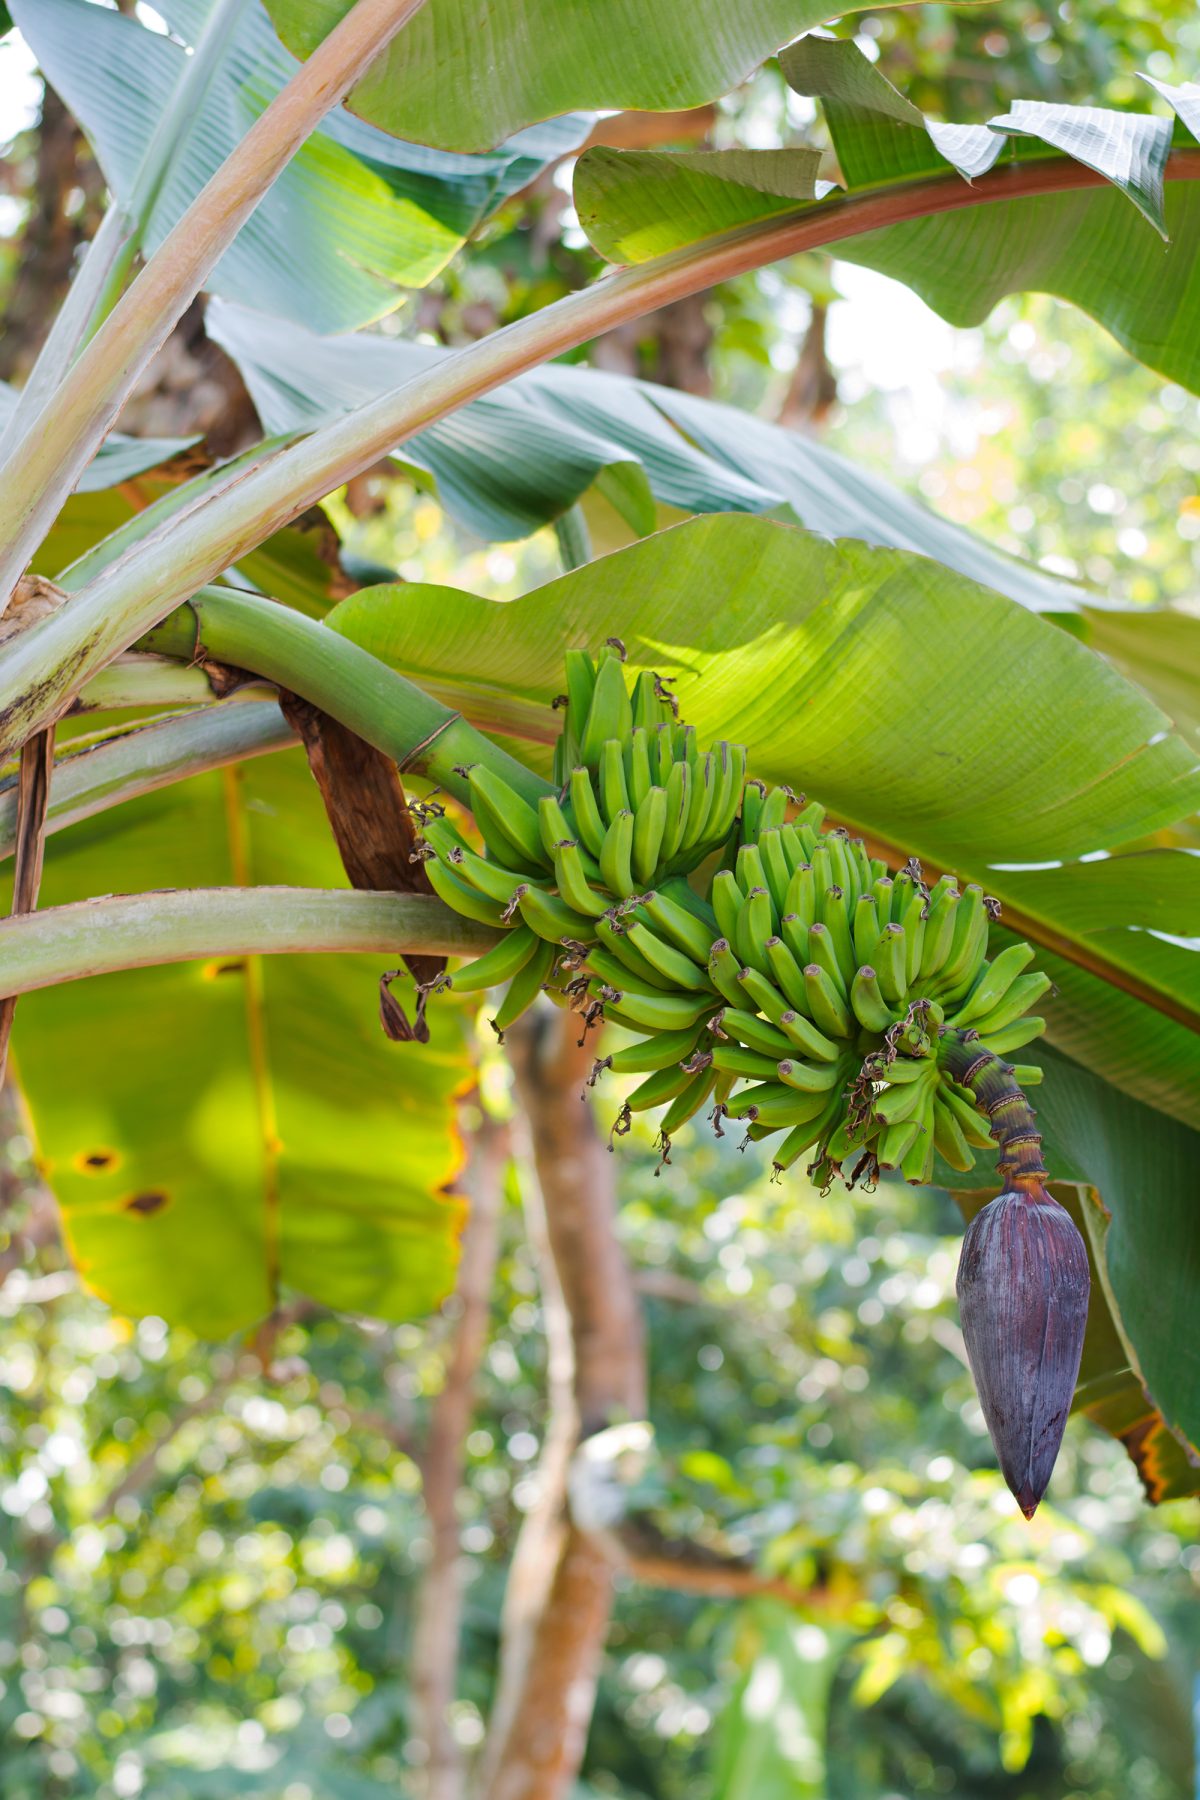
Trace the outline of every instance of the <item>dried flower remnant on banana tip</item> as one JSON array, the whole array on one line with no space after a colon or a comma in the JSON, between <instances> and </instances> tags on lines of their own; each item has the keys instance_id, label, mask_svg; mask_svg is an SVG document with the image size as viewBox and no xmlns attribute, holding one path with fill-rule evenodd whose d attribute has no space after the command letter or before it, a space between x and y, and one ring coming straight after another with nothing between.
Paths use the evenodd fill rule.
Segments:
<instances>
[{"instance_id":1,"label":"dried flower remnant on banana tip","mask_svg":"<svg viewBox=\"0 0 1200 1800\"><path fill-rule=\"evenodd\" d=\"M705 1109L717 1133L739 1120L748 1140L773 1139L777 1176L809 1156L809 1172L821 1185L844 1173L850 1184L896 1168L913 1184L932 1179L935 1153L957 1170L970 1170L977 1149L1001 1143L1001 1171L1020 1209L997 1203L968 1234L969 1267L985 1245L984 1277L964 1281L964 1324L985 1411L1006 1476L1027 1511L1041 1497L1066 1416L1086 1308L1085 1254L1069 1219L1044 1192L1036 1131L1022 1089L1042 1079L1036 1065L1010 1066L1001 1059L1041 1034L1046 1022L1030 1011L1051 986L1025 943L987 955L995 902L948 875L928 886L915 859L895 873L843 829L823 829L824 809L783 787L746 779L746 749L726 741L702 750L664 681L647 670L630 681L620 640L610 639L596 656L568 650L554 765L555 790L533 806L482 763L463 772L482 851L440 810L422 819L431 885L447 904L504 932L499 945L452 977L459 992L510 984L491 1022L499 1033L542 993L580 1015L582 1035L609 1019L633 1037L598 1060L592 1076L642 1076L620 1106L613 1135L624 1135L634 1112L662 1107L660 1145L664 1164L678 1128ZM991 1222L1020 1221L992 1239Z\"/></svg>"}]
</instances>

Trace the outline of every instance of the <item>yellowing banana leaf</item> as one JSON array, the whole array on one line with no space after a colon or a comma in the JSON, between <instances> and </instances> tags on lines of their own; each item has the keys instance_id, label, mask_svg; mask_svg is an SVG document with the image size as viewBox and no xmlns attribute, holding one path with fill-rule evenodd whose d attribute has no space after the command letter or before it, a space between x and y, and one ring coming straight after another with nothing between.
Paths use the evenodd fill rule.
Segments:
<instances>
[{"instance_id":1,"label":"yellowing banana leaf","mask_svg":"<svg viewBox=\"0 0 1200 1800\"><path fill-rule=\"evenodd\" d=\"M1195 268L1200 235L1200 188L1186 91L1162 88L1180 123L1156 115L1025 101L980 125L948 125L925 119L850 42L807 36L780 57L791 86L821 101L849 194L885 193L896 183L925 176L967 181L1012 160L1046 162L1056 157L1082 164L1104 177L1104 186L1004 200L981 188L977 202L837 241L830 252L902 280L953 325L977 325L1006 293L1050 292L1092 314L1131 354L1195 391L1200 387L1200 351L1194 325ZM707 177L697 174L697 159L664 152L620 152L599 146L580 157L575 176L576 212L595 247L612 262L637 262L697 242L719 230L781 216L788 158L796 159L792 181L798 185L809 155L806 150L742 152L739 165L710 162ZM1167 164L1172 143L1193 153L1186 166ZM800 207L815 217L839 201L815 198ZM763 158L763 177L753 175L756 158Z\"/></svg>"},{"instance_id":2,"label":"yellowing banana leaf","mask_svg":"<svg viewBox=\"0 0 1200 1800\"><path fill-rule=\"evenodd\" d=\"M494 731L544 745L555 728L546 709L561 686L562 650L620 636L635 667L651 667L675 681L682 709L704 740L724 735L747 743L754 772L807 790L850 826L891 845L899 862L912 852L1021 906L1025 876L1010 866L1079 859L1142 837L1197 808L1200 785L1195 753L1143 693L1068 634L921 557L822 539L786 525L729 515L692 521L588 565L504 607L456 591L413 586L362 591L333 610L329 623ZM1194 953L1139 931L1093 931L1086 894L1095 882L1110 918L1120 871L1089 861L1072 872L1062 905L1040 892L1031 899L1045 928L1085 950L1092 969L1135 980L1161 1003L1200 1023L1200 973ZM1200 1038L1175 1022L1181 1052L1173 1090L1165 1095L1157 1073L1142 1084L1135 1070L1140 1028L1107 1027L1100 1016L1086 1055L1102 1075L1119 1068L1135 1093L1200 1124ZM1131 905L1162 878L1172 909L1187 903L1196 861L1177 851L1165 862L1140 860L1127 882ZM1129 1005L1151 1035L1173 1022L1142 1000ZM1112 990L1097 973L1077 972L1105 1000Z\"/></svg>"},{"instance_id":3,"label":"yellowing banana leaf","mask_svg":"<svg viewBox=\"0 0 1200 1800\"><path fill-rule=\"evenodd\" d=\"M345 330L394 310L406 287L423 286L439 272L486 215L551 161L577 147L592 121L575 117L537 127L484 157L450 156L401 141L339 111L330 116L284 169L206 283L213 290L326 331ZM88 133L113 192L129 199L144 155L164 115L171 116L179 76L211 10L211 0L165 0L157 9L175 36L165 37L132 18L80 0L15 0L13 16L44 71ZM295 61L283 48L256 0L245 8L171 161L145 230L145 250L154 250L204 184L294 72Z\"/></svg>"},{"instance_id":4,"label":"yellowing banana leaf","mask_svg":"<svg viewBox=\"0 0 1200 1800\"><path fill-rule=\"evenodd\" d=\"M85 1281L121 1312L159 1314L211 1337L248 1327L270 1310L282 1292L298 1292L337 1309L400 1320L429 1310L452 1285L460 1204L443 1196L461 1160L453 1102L470 1071L456 1010L434 1008L433 1042L424 1047L387 1042L378 1021L379 957L240 958L129 971L27 995L18 1008L13 1039L18 1076L30 1107L40 1163L61 1205L70 1246ZM48 906L108 890L246 882L346 885L304 758L290 752L191 779L65 831L48 842L42 901Z\"/></svg>"},{"instance_id":5,"label":"yellowing banana leaf","mask_svg":"<svg viewBox=\"0 0 1200 1800\"><path fill-rule=\"evenodd\" d=\"M703 104L732 88L781 45L816 25L866 9L860 0L736 0L526 0L428 0L350 95L351 110L392 132L446 149L484 150L523 125L578 107L671 110ZM306 57L349 10L353 0L265 0L284 44Z\"/></svg>"}]
</instances>

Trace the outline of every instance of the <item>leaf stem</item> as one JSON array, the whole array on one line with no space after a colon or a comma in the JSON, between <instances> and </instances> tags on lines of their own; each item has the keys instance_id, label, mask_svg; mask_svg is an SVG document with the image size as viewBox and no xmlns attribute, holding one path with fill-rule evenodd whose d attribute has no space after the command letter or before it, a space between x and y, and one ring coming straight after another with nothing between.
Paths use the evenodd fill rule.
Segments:
<instances>
[{"instance_id":1,"label":"leaf stem","mask_svg":"<svg viewBox=\"0 0 1200 1800\"><path fill-rule=\"evenodd\" d=\"M270 104L194 200L61 381L28 422L23 438L0 472L8 522L0 558L0 613L4 610L21 573L119 413L146 364L163 343L225 249L294 154L425 0L359 0ZM105 256L118 257L121 249L110 237ZM80 306L71 324L78 330Z\"/></svg>"},{"instance_id":2,"label":"leaf stem","mask_svg":"<svg viewBox=\"0 0 1200 1800\"><path fill-rule=\"evenodd\" d=\"M195 620L195 641L189 652L263 676L312 702L396 762L399 768L432 778L460 799L468 800L467 782L455 771L461 766L484 761L531 803L552 790L549 783L488 740L462 717L341 634L291 609L255 595L220 587L205 587L171 624L176 633L189 613Z\"/></svg>"},{"instance_id":3,"label":"leaf stem","mask_svg":"<svg viewBox=\"0 0 1200 1800\"><path fill-rule=\"evenodd\" d=\"M89 899L0 921L0 992L12 996L98 974L188 960L266 954L369 952L396 955L406 952L461 956L478 954L494 945L499 933L457 914L434 898L363 891L261 886L175 890Z\"/></svg>"}]
</instances>

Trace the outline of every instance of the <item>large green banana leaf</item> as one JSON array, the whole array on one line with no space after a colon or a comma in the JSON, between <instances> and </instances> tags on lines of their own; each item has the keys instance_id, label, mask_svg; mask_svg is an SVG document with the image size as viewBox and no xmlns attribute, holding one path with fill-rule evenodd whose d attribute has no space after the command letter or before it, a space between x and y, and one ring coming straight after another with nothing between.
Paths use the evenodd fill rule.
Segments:
<instances>
[{"instance_id":1,"label":"large green banana leaf","mask_svg":"<svg viewBox=\"0 0 1200 1800\"><path fill-rule=\"evenodd\" d=\"M953 325L978 325L1003 295L1024 290L1053 293L1092 314L1133 355L1195 391L1200 387L1200 339L1195 329L1200 190L1193 180L1162 181L1173 132L1169 118L1026 101L984 126L944 126L925 121L851 42L806 37L780 57L784 73L797 90L822 100L835 150L851 196L915 178L985 170L989 134L1002 149L996 164L1057 156L1083 164L1105 177L1105 186L1003 201L981 187L977 203L838 241L834 253L902 280ZM591 240L610 261L639 262L736 226L797 212L795 197L811 161L808 150L741 152L738 161L597 147L581 156L575 175L576 209ZM1177 113L1176 144L1195 149L1187 121L1195 116L1187 91L1155 84ZM814 186L808 209L816 217L823 202Z\"/></svg>"},{"instance_id":2,"label":"large green banana leaf","mask_svg":"<svg viewBox=\"0 0 1200 1800\"><path fill-rule=\"evenodd\" d=\"M655 529L656 503L690 513L736 511L793 518L814 530L920 552L1036 611L1058 613L1076 634L1104 649L1200 742L1200 705L1189 668L1200 673L1200 619L1179 610L1122 609L1078 586L1000 552L964 528L946 521L887 481L810 439L720 403L579 366L551 365L525 375L406 442L396 453L404 463L434 477L443 503L462 523L485 538L509 541L549 523L596 484L642 533ZM223 301L209 306L208 330L239 366L267 430L279 433L313 426L441 362L450 351L370 334L326 338Z\"/></svg>"},{"instance_id":3,"label":"large green banana leaf","mask_svg":"<svg viewBox=\"0 0 1200 1800\"><path fill-rule=\"evenodd\" d=\"M447 149L484 150L521 126L577 107L679 109L711 101L734 86L783 43L830 19L865 10L863 0L736 0L494 0L428 0L349 97L351 109L389 131ZM350 8L353 0L265 0L282 40L298 55L308 55Z\"/></svg>"},{"instance_id":4,"label":"large green banana leaf","mask_svg":"<svg viewBox=\"0 0 1200 1800\"><path fill-rule=\"evenodd\" d=\"M30 1107L41 1166L61 1205L72 1253L85 1280L120 1311L158 1313L211 1337L251 1325L270 1310L281 1290L296 1291L338 1309L400 1320L430 1309L452 1284L459 1207L441 1195L460 1163L453 1099L469 1071L456 1009L434 1007L433 1042L425 1046L391 1044L379 1027L377 990L382 958L309 956L253 958L129 971L27 995L17 1010L14 1047L19 1079ZM48 842L42 902L51 905L110 890L230 883L346 884L302 754L291 752L195 778L65 831Z\"/></svg>"},{"instance_id":5,"label":"large green banana leaf","mask_svg":"<svg viewBox=\"0 0 1200 1800\"><path fill-rule=\"evenodd\" d=\"M209 278L210 289L329 332L347 329L391 311L403 299L403 288L423 285L435 276L484 217L544 166L578 146L591 121L574 117L536 127L484 157L447 155L401 141L339 111L329 117L280 175ZM165 0L157 9L180 42L87 0L16 0L12 13L42 68L88 133L111 189L128 200L143 157L165 112L169 116L186 55L183 45L195 43L211 8L211 0ZM296 68L257 0L246 7L192 122L176 149L144 233L144 249L152 251Z\"/></svg>"}]
</instances>

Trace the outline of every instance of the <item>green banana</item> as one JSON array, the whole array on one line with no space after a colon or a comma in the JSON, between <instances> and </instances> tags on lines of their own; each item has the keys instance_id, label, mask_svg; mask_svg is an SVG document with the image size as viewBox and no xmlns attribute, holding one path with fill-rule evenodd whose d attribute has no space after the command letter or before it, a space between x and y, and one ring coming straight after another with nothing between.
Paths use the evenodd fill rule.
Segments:
<instances>
[{"instance_id":1,"label":"green banana","mask_svg":"<svg viewBox=\"0 0 1200 1800\"><path fill-rule=\"evenodd\" d=\"M781 915L786 909L785 903L787 898L792 872L787 862L779 829L775 827L759 834L758 847L767 885L777 913Z\"/></svg>"},{"instance_id":2,"label":"green banana","mask_svg":"<svg viewBox=\"0 0 1200 1800\"><path fill-rule=\"evenodd\" d=\"M637 813L654 783L650 766L648 733L643 729L635 729L628 742L625 753L626 782L631 808Z\"/></svg>"},{"instance_id":3,"label":"green banana","mask_svg":"<svg viewBox=\"0 0 1200 1800\"><path fill-rule=\"evenodd\" d=\"M835 1038L850 1038L853 1034L855 1025L840 991L822 966L815 962L807 965L804 970L809 1012L818 1029L828 1036Z\"/></svg>"},{"instance_id":4,"label":"green banana","mask_svg":"<svg viewBox=\"0 0 1200 1800\"><path fill-rule=\"evenodd\" d=\"M750 843L756 840L760 816L766 796L765 785L755 777L745 784L742 799L742 818L741 835L743 843Z\"/></svg>"},{"instance_id":5,"label":"green banana","mask_svg":"<svg viewBox=\"0 0 1200 1800\"><path fill-rule=\"evenodd\" d=\"M634 893L636 887L632 867L632 853L634 826L634 814L626 809L617 813L610 824L600 854L600 868L605 883L611 893L622 899Z\"/></svg>"},{"instance_id":6,"label":"green banana","mask_svg":"<svg viewBox=\"0 0 1200 1800\"><path fill-rule=\"evenodd\" d=\"M851 919L845 891L841 886L835 886L827 891L821 900L821 920L830 934L843 986L847 985L857 965L852 938Z\"/></svg>"},{"instance_id":7,"label":"green banana","mask_svg":"<svg viewBox=\"0 0 1200 1800\"><path fill-rule=\"evenodd\" d=\"M609 827L620 813L630 810L629 797L626 781L622 745L617 739L605 740L600 752L599 776L600 809Z\"/></svg>"},{"instance_id":8,"label":"green banana","mask_svg":"<svg viewBox=\"0 0 1200 1800\"><path fill-rule=\"evenodd\" d=\"M663 1032L620 1048L610 1053L605 1060L612 1072L616 1074L653 1072L689 1060L703 1035L702 1028L690 1027L674 1032Z\"/></svg>"},{"instance_id":9,"label":"green banana","mask_svg":"<svg viewBox=\"0 0 1200 1800\"><path fill-rule=\"evenodd\" d=\"M751 1049L772 1059L773 1064L791 1053L792 1047L784 1034L757 1016L737 1008L729 1007L722 1010L719 1021L721 1028L728 1036L736 1039Z\"/></svg>"},{"instance_id":10,"label":"green banana","mask_svg":"<svg viewBox=\"0 0 1200 1800\"><path fill-rule=\"evenodd\" d=\"M520 926L506 932L497 945L457 971L449 982L456 994L476 993L512 980L536 957L540 968L543 961L540 953L546 946L526 927ZM554 960L551 948L547 973Z\"/></svg>"},{"instance_id":11,"label":"green banana","mask_svg":"<svg viewBox=\"0 0 1200 1800\"><path fill-rule=\"evenodd\" d=\"M772 1058L738 1044L726 1044L718 1043L712 1052L714 1065L723 1072L733 1074L743 1079L773 1082L777 1079L777 1063Z\"/></svg>"},{"instance_id":12,"label":"green banana","mask_svg":"<svg viewBox=\"0 0 1200 1800\"><path fill-rule=\"evenodd\" d=\"M844 1077L840 1062L832 1064L813 1064L784 1057L777 1065L777 1078L785 1085L797 1091L813 1094L823 1094L840 1083Z\"/></svg>"},{"instance_id":13,"label":"green banana","mask_svg":"<svg viewBox=\"0 0 1200 1800\"><path fill-rule=\"evenodd\" d=\"M962 1172L970 1171L974 1167L975 1157L965 1138L957 1119L944 1102L939 1093L934 1100L934 1146L937 1152L950 1167Z\"/></svg>"},{"instance_id":14,"label":"green banana","mask_svg":"<svg viewBox=\"0 0 1200 1800\"><path fill-rule=\"evenodd\" d=\"M593 691L580 742L580 759L590 767L596 766L605 743L614 740L624 744L632 730L632 708L626 686L623 663L617 655L611 655L601 661L596 671Z\"/></svg>"},{"instance_id":15,"label":"green banana","mask_svg":"<svg viewBox=\"0 0 1200 1800\"><path fill-rule=\"evenodd\" d=\"M687 1086L679 1093L662 1120L660 1130L664 1153L669 1146L672 1134L680 1129L704 1104L714 1085L715 1075L710 1067L692 1076Z\"/></svg>"},{"instance_id":16,"label":"green banana","mask_svg":"<svg viewBox=\"0 0 1200 1800\"><path fill-rule=\"evenodd\" d=\"M981 1034L981 1044L995 1054L1002 1056L1029 1043L1046 1031L1046 1021L1044 1017L1033 1015L1019 1019L995 1031L990 1031L986 1037Z\"/></svg>"},{"instance_id":17,"label":"green banana","mask_svg":"<svg viewBox=\"0 0 1200 1800\"><path fill-rule=\"evenodd\" d=\"M852 932L855 964L859 967L870 964L879 937L880 927L876 903L873 894L861 893L856 903L853 919Z\"/></svg>"},{"instance_id":18,"label":"green banana","mask_svg":"<svg viewBox=\"0 0 1200 1800\"><path fill-rule=\"evenodd\" d=\"M655 978L655 972L639 957L635 966L627 950L622 953L596 945L588 946L587 969L603 984L624 991L628 989L645 993L674 993L674 988Z\"/></svg>"},{"instance_id":19,"label":"green banana","mask_svg":"<svg viewBox=\"0 0 1200 1800\"><path fill-rule=\"evenodd\" d=\"M744 896L733 871L722 869L715 874L710 891L710 897L719 934L731 944L736 942L738 921Z\"/></svg>"},{"instance_id":20,"label":"green banana","mask_svg":"<svg viewBox=\"0 0 1200 1800\"><path fill-rule=\"evenodd\" d=\"M957 890L951 886L939 891L936 887L931 896L926 919L918 977L922 984L927 984L940 972L950 952L954 934L956 912L959 902Z\"/></svg>"},{"instance_id":21,"label":"green banana","mask_svg":"<svg viewBox=\"0 0 1200 1800\"><path fill-rule=\"evenodd\" d=\"M443 863L434 858L428 860L425 866L425 873L435 894L446 904L461 914L482 923L502 928L506 926L505 909L498 901L489 898L468 883L462 881Z\"/></svg>"},{"instance_id":22,"label":"green banana","mask_svg":"<svg viewBox=\"0 0 1200 1800\"><path fill-rule=\"evenodd\" d=\"M849 986L849 982L840 963L830 929L818 921L808 931L808 963L820 966L840 996L844 996Z\"/></svg>"},{"instance_id":23,"label":"green banana","mask_svg":"<svg viewBox=\"0 0 1200 1800\"><path fill-rule=\"evenodd\" d=\"M785 902L781 910L798 918L805 932L818 918L816 879L810 863L802 862L794 868L785 897Z\"/></svg>"},{"instance_id":24,"label":"green banana","mask_svg":"<svg viewBox=\"0 0 1200 1800\"><path fill-rule=\"evenodd\" d=\"M467 778L473 813L485 841L500 861L508 861L505 852L506 845L514 846L518 857L534 869L550 869L550 858L542 843L538 814L510 785L481 763L470 767Z\"/></svg>"},{"instance_id":25,"label":"green banana","mask_svg":"<svg viewBox=\"0 0 1200 1800\"><path fill-rule=\"evenodd\" d=\"M773 1025L778 1025L785 1011L789 1010L785 1000L771 980L753 967L744 967L738 972L737 981L745 1000L749 1000Z\"/></svg>"},{"instance_id":26,"label":"green banana","mask_svg":"<svg viewBox=\"0 0 1200 1800\"><path fill-rule=\"evenodd\" d=\"M774 1128L793 1127L820 1116L825 1107L825 1094L803 1094L777 1081L762 1083L739 1092L726 1104L730 1117L741 1118L753 1113L755 1123Z\"/></svg>"},{"instance_id":27,"label":"green banana","mask_svg":"<svg viewBox=\"0 0 1200 1800\"><path fill-rule=\"evenodd\" d=\"M1011 984L1001 1001L988 1012L972 1021L973 1027L983 1036L991 1037L1023 1016L1030 1007L1036 1005L1051 987L1050 978L1038 970L1018 977Z\"/></svg>"},{"instance_id":28,"label":"green banana","mask_svg":"<svg viewBox=\"0 0 1200 1800\"><path fill-rule=\"evenodd\" d=\"M881 1167L888 1168L898 1167L917 1140L922 1127L917 1119L909 1119L886 1127L879 1137L877 1155Z\"/></svg>"},{"instance_id":29,"label":"green banana","mask_svg":"<svg viewBox=\"0 0 1200 1800\"><path fill-rule=\"evenodd\" d=\"M1034 952L1027 943L1010 945L989 963L983 965L966 997L949 1018L954 1027L965 1027L994 1012L1019 976L1033 959Z\"/></svg>"},{"instance_id":30,"label":"green banana","mask_svg":"<svg viewBox=\"0 0 1200 1800\"><path fill-rule=\"evenodd\" d=\"M557 883L562 897L574 911L592 919L601 917L610 909L611 900L589 885L578 845L574 840L568 839L556 847L554 866Z\"/></svg>"},{"instance_id":31,"label":"green banana","mask_svg":"<svg viewBox=\"0 0 1200 1800\"><path fill-rule=\"evenodd\" d=\"M651 881L658 863L667 819L667 796L663 787L651 786L637 804L634 819L632 847L632 864L634 877L639 884L644 886Z\"/></svg>"},{"instance_id":32,"label":"green banana","mask_svg":"<svg viewBox=\"0 0 1200 1800\"><path fill-rule=\"evenodd\" d=\"M777 1020L778 1027L810 1061L829 1062L836 1061L842 1053L842 1046L823 1035L809 1020L796 1010L788 1009Z\"/></svg>"},{"instance_id":33,"label":"green banana","mask_svg":"<svg viewBox=\"0 0 1200 1800\"><path fill-rule=\"evenodd\" d=\"M683 952L665 941L647 927L637 923L630 923L627 933L628 941L654 969L672 981L675 987L691 992L699 991L710 992L712 985L704 969L700 968Z\"/></svg>"},{"instance_id":34,"label":"green banana","mask_svg":"<svg viewBox=\"0 0 1200 1800\"><path fill-rule=\"evenodd\" d=\"M856 972L851 985L850 1002L855 1016L864 1029L874 1032L885 1032L894 1021L892 1010L884 1000L875 969L869 965L863 965Z\"/></svg>"},{"instance_id":35,"label":"green banana","mask_svg":"<svg viewBox=\"0 0 1200 1800\"><path fill-rule=\"evenodd\" d=\"M970 883L961 896L955 916L954 934L947 958L933 985L939 996L953 997L966 992L986 953L988 924L982 887Z\"/></svg>"},{"instance_id":36,"label":"green banana","mask_svg":"<svg viewBox=\"0 0 1200 1800\"><path fill-rule=\"evenodd\" d=\"M770 970L770 962L766 947L767 940L775 934L770 896L766 887L756 887L749 892L740 910L737 922L735 947L743 963L767 975Z\"/></svg>"},{"instance_id":37,"label":"green banana","mask_svg":"<svg viewBox=\"0 0 1200 1800\"><path fill-rule=\"evenodd\" d=\"M667 811L660 854L664 863L671 863L682 846L690 810L691 767L685 762L672 763L664 783L660 780L660 785L664 785L667 798Z\"/></svg>"},{"instance_id":38,"label":"green banana","mask_svg":"<svg viewBox=\"0 0 1200 1800\"><path fill-rule=\"evenodd\" d=\"M571 772L569 788L571 809L576 833L592 857L598 858L606 829L606 824L600 812L590 774L586 767L580 765Z\"/></svg>"},{"instance_id":39,"label":"green banana","mask_svg":"<svg viewBox=\"0 0 1200 1800\"><path fill-rule=\"evenodd\" d=\"M555 946L546 942L537 942L532 955L510 982L508 990L490 1023L501 1039L505 1030L532 1005L552 975L556 956Z\"/></svg>"},{"instance_id":40,"label":"green banana","mask_svg":"<svg viewBox=\"0 0 1200 1800\"><path fill-rule=\"evenodd\" d=\"M678 902L671 893L658 888L646 894L638 911L662 935L667 937L695 963L706 964L713 945L713 933L711 927Z\"/></svg>"},{"instance_id":41,"label":"green banana","mask_svg":"<svg viewBox=\"0 0 1200 1800\"><path fill-rule=\"evenodd\" d=\"M738 979L742 968L727 940L721 938L713 941L707 965L709 979L718 992L734 1007L741 1007L742 992Z\"/></svg>"},{"instance_id":42,"label":"green banana","mask_svg":"<svg viewBox=\"0 0 1200 1800\"><path fill-rule=\"evenodd\" d=\"M916 979L922 955L925 926L925 898L919 891L907 905L899 922L905 934L905 973L906 987L911 986Z\"/></svg>"},{"instance_id":43,"label":"green banana","mask_svg":"<svg viewBox=\"0 0 1200 1800\"><path fill-rule=\"evenodd\" d=\"M597 921L596 930L601 946L645 986L671 992L673 984L663 976L630 944L627 930L618 929L609 917Z\"/></svg>"},{"instance_id":44,"label":"green banana","mask_svg":"<svg viewBox=\"0 0 1200 1800\"><path fill-rule=\"evenodd\" d=\"M798 961L782 938L774 936L768 939L765 946L770 966L771 975L777 987L794 1008L803 1008L807 1006L807 992L805 987L802 964Z\"/></svg>"},{"instance_id":45,"label":"green banana","mask_svg":"<svg viewBox=\"0 0 1200 1800\"><path fill-rule=\"evenodd\" d=\"M678 1031L698 1022L706 1013L716 1009L718 1003L714 995L684 995L669 993L647 994L619 989L616 1001L604 1001L605 1013L619 1022L650 1031Z\"/></svg>"},{"instance_id":46,"label":"green banana","mask_svg":"<svg viewBox=\"0 0 1200 1800\"><path fill-rule=\"evenodd\" d=\"M596 669L591 657L585 650L567 649L564 658L567 698L568 702L567 722L577 747L581 741L590 708L596 680Z\"/></svg>"},{"instance_id":47,"label":"green banana","mask_svg":"<svg viewBox=\"0 0 1200 1800\"><path fill-rule=\"evenodd\" d=\"M561 944L565 939L585 943L594 942L597 936L595 921L576 912L561 898L533 884L520 889L517 903L523 920L537 935L554 944Z\"/></svg>"},{"instance_id":48,"label":"green banana","mask_svg":"<svg viewBox=\"0 0 1200 1800\"><path fill-rule=\"evenodd\" d=\"M877 948L875 966L881 991L886 1002L893 1008L903 1004L907 993L907 962L905 933L903 927L893 922L883 928Z\"/></svg>"},{"instance_id":49,"label":"green banana","mask_svg":"<svg viewBox=\"0 0 1200 1800\"><path fill-rule=\"evenodd\" d=\"M692 1083L693 1075L684 1071L678 1063L650 1073L626 1098L625 1105L632 1111L636 1112L667 1103Z\"/></svg>"}]
</instances>

